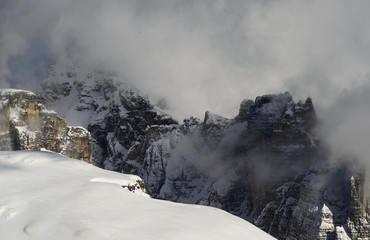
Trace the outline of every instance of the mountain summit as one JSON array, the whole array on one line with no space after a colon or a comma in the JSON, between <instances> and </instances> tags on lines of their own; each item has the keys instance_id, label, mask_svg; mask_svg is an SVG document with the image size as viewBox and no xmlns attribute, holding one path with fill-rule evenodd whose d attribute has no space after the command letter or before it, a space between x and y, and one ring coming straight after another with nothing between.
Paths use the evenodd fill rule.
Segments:
<instances>
[{"instance_id":1,"label":"mountain summit","mask_svg":"<svg viewBox=\"0 0 370 240\"><path fill-rule=\"evenodd\" d=\"M241 102L239 113L234 119L228 119L207 110L203 120L193 117L186 118L181 125L162 111L136 90L121 82L117 75L94 71L84 71L77 67L59 68L55 67L50 70L49 77L42 83L39 97L45 106L56 111L70 124L81 125L91 133L92 163L99 167L123 173L138 175L143 179L147 192L151 197L183 203L189 203L217 207L251 222L265 231L280 239L332 239L363 238L370 237L370 228L367 222L368 209L367 204L366 171L346 164L331 165L321 141L314 133L317 122L315 109L311 98L307 98L304 102L295 102L289 93L263 95L251 100L246 99ZM6 90L2 94L2 109L9 122L2 136L22 136L19 129L33 129L32 120L36 110L45 108L36 100L36 96L29 92L15 91L10 95ZM69 135L60 135L56 140L38 137L36 143L29 144L32 134L26 133L21 139L28 144L22 146L49 144L58 146L60 139L69 139ZM50 150L66 154L64 147ZM57 133L64 132L53 122ZM80 151L84 152L88 144L80 147ZM14 118L18 110L20 117ZM51 116L57 116L54 111ZM45 122L44 127L50 125Z\"/></svg>"}]
</instances>

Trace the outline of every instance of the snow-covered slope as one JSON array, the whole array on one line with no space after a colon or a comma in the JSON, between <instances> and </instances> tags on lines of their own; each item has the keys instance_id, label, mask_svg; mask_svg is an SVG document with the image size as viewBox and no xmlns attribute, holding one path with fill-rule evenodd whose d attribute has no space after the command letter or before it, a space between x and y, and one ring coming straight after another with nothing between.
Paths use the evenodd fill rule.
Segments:
<instances>
[{"instance_id":1,"label":"snow-covered slope","mask_svg":"<svg viewBox=\"0 0 370 240\"><path fill-rule=\"evenodd\" d=\"M127 186L135 186L140 178L133 175L125 175L100 169L84 162L64 157L56 153L27 151L11 152L0 152L0 239L10 239L14 240L29 239L47 240L90 239L106 240L137 239L200 239L204 240L211 239L274 239L269 235L263 232L246 221L214 208L191 205L186 205L151 199L137 187L132 188Z\"/></svg>"}]
</instances>

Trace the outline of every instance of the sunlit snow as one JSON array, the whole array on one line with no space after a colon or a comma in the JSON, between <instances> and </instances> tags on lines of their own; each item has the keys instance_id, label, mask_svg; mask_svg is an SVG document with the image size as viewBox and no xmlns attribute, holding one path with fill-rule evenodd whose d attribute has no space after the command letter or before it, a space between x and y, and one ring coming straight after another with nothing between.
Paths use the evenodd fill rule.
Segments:
<instances>
[{"instance_id":1,"label":"sunlit snow","mask_svg":"<svg viewBox=\"0 0 370 240\"><path fill-rule=\"evenodd\" d=\"M125 175L97 168L84 162L67 158L55 153L45 152L21 151L17 152L0 152L0 239L18 240L23 239L53 240L84 239L97 239L101 240L146 239L200 239L204 240L211 239L274 239L269 235L263 232L251 224L243 220L218 209L207 207L174 203L152 199L139 190L132 192L121 186L133 184L140 178L132 175Z\"/></svg>"}]
</instances>

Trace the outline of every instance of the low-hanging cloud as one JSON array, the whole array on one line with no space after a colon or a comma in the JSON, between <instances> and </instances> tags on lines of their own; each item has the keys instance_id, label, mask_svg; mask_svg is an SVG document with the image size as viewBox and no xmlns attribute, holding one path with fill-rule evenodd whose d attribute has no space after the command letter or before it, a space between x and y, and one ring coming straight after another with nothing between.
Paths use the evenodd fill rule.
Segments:
<instances>
[{"instance_id":1,"label":"low-hanging cloud","mask_svg":"<svg viewBox=\"0 0 370 240\"><path fill-rule=\"evenodd\" d=\"M356 158L366 165L368 167L370 167L370 143L369 139L370 133L369 123L370 117L369 105L370 99L370 82L360 86L356 86L341 93L337 100L333 105L320 115L322 124L318 129L321 136L324 139L330 144L331 157L335 160L341 158L345 160Z\"/></svg>"},{"instance_id":2,"label":"low-hanging cloud","mask_svg":"<svg viewBox=\"0 0 370 240\"><path fill-rule=\"evenodd\" d=\"M289 91L298 99L311 96L320 112L341 100L346 89L360 89L369 82L370 48L369 14L370 2L363 0L347 1L343 0L307 1L285 0L276 1L238 0L233 1L219 0L190 1L186 0L133 1L127 0L66 0L62 1L54 0L2 0L0 6L0 87L34 88L45 75L47 66L52 63L69 64L72 60L88 67L117 72L123 80L130 83L155 100L165 98L171 113L178 119L192 115L201 117L206 109L229 117L236 116L240 100L262 94Z\"/></svg>"}]
</instances>

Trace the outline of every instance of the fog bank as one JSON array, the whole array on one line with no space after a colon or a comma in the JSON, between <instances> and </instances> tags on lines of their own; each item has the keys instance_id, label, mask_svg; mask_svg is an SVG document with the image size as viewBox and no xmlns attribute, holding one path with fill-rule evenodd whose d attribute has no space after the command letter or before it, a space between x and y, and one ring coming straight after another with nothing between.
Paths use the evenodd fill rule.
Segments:
<instances>
[{"instance_id":1,"label":"fog bank","mask_svg":"<svg viewBox=\"0 0 370 240\"><path fill-rule=\"evenodd\" d=\"M69 64L73 62L89 67L118 73L124 81L131 83L155 101L166 98L170 114L179 119L192 115L202 118L206 109L227 117L233 117L237 114L239 103L244 99L268 93L290 92L298 100L311 96L319 113L325 121L328 140L339 149L364 154L361 158L368 156L366 144L367 132L366 123L370 120L366 105L369 77L370 56L369 1L319 0L306 1L286 0L277 1L237 0L233 1L219 0L190 1L180 0L139 1L119 0L100 1L96 0L65 1L49 0L1 0L0 8L0 88L8 87L34 89L46 75L49 64Z\"/></svg>"}]
</instances>

